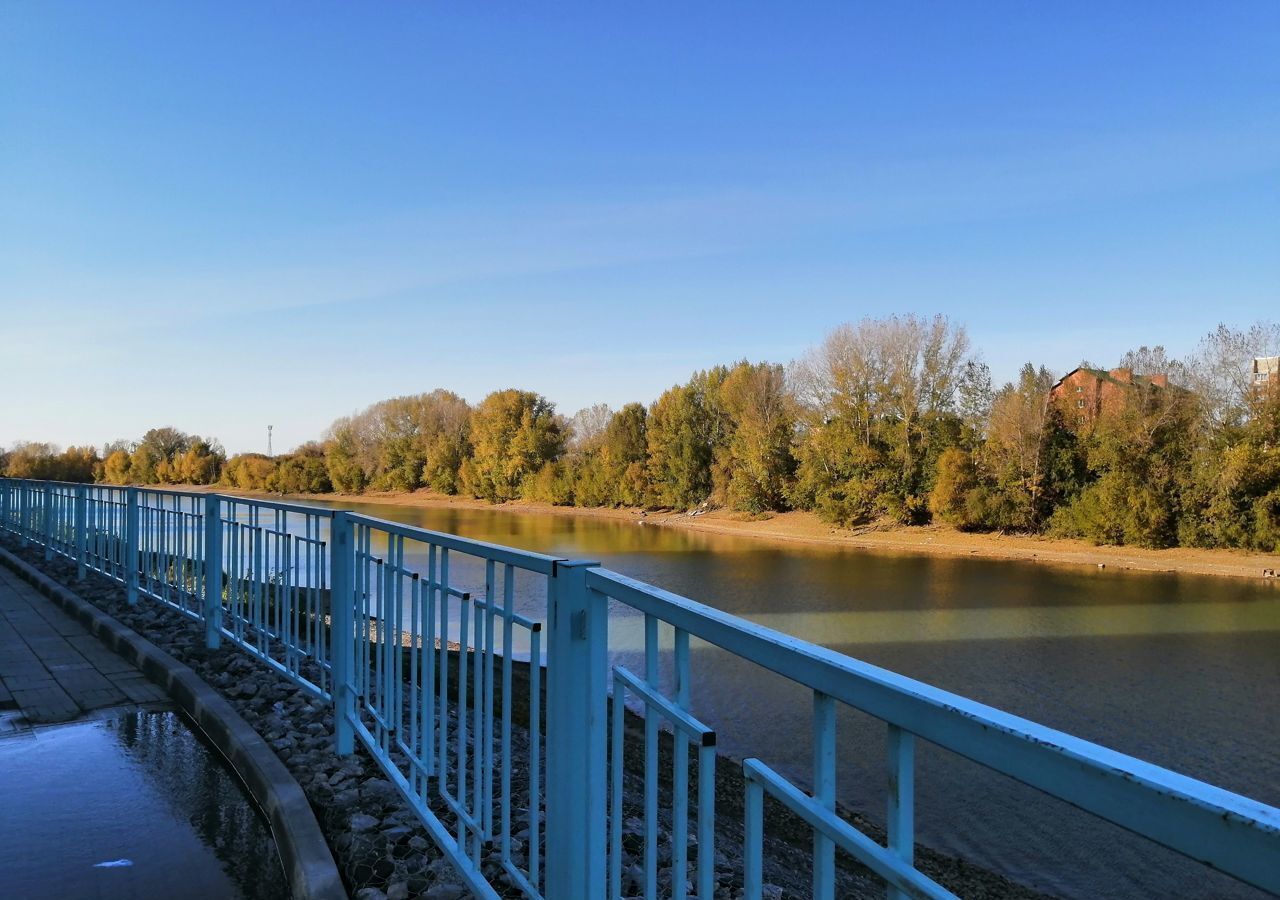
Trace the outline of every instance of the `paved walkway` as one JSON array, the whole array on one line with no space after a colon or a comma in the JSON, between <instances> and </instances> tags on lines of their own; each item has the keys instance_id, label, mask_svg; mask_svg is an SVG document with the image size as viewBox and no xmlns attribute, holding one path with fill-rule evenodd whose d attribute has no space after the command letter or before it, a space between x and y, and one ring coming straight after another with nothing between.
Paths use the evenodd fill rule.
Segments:
<instances>
[{"instance_id":1,"label":"paved walkway","mask_svg":"<svg viewBox=\"0 0 1280 900\"><path fill-rule=\"evenodd\" d=\"M101 710L167 701L166 693L130 664L118 656L64 612L9 570L0 566L0 737L25 730L31 726L67 722Z\"/></svg>"}]
</instances>

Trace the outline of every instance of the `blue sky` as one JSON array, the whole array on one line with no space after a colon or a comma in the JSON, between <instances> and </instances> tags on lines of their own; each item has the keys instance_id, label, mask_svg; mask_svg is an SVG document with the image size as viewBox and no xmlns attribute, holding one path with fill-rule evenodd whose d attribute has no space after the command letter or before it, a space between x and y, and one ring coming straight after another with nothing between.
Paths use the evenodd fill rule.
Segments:
<instances>
[{"instance_id":1,"label":"blue sky","mask_svg":"<svg viewBox=\"0 0 1280 900\"><path fill-rule=\"evenodd\" d=\"M0 445L24 438L95 444L165 424L221 438L229 450L263 449L268 422L281 449L318 435L331 420L384 397L448 386L472 400L511 385L542 391L567 413L592 402L648 401L695 369L744 357L788 362L839 322L899 312L944 313L965 324L999 380L1028 359L1065 371L1084 357L1103 364L1143 342L1184 354L1214 325L1275 318L1280 307L1280 3L886 4L313 4L9 3L0 8L0 332L6 388L0 395Z\"/></svg>"}]
</instances>

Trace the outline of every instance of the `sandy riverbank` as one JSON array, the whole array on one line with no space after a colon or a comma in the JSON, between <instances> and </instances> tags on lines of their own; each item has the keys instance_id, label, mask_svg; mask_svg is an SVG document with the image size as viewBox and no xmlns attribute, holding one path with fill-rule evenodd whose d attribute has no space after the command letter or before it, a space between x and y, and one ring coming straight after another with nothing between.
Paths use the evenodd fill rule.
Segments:
<instances>
[{"instance_id":1,"label":"sandy riverbank","mask_svg":"<svg viewBox=\"0 0 1280 900\"><path fill-rule=\"evenodd\" d=\"M835 528L810 512L794 511L757 519L742 514L716 509L694 516L681 513L647 511L631 508L580 508L521 501L498 504L420 491L411 493L387 492L299 495L291 499L422 507L503 510L529 515L552 515L607 519L651 527L668 527L775 542L848 547L880 552L1017 560L1062 565L1150 572L1167 572L1244 578L1280 584L1280 579L1264 578L1264 570L1280 571L1280 555L1239 551L1180 548L1153 550L1130 547L1094 546L1082 541L1044 538L1034 536L965 533L946 526L901 527L883 530L848 530Z\"/></svg>"}]
</instances>

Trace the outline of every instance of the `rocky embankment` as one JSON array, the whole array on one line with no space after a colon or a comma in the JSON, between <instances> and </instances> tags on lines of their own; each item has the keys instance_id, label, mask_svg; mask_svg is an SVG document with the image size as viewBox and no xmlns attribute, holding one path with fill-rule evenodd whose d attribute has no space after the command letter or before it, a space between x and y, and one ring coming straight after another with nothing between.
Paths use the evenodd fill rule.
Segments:
<instances>
[{"instance_id":1,"label":"rocky embankment","mask_svg":"<svg viewBox=\"0 0 1280 900\"><path fill-rule=\"evenodd\" d=\"M333 709L271 668L227 643L219 652L203 648L203 626L171 608L145 599L130 608L121 585L93 572L83 583L75 580L75 565L61 558L46 563L41 550L9 544L8 548L187 664L234 705L238 712L266 739L306 792L352 895L360 900L402 900L419 897L447 900L469 896L451 865L434 845L412 809L363 748L345 759L332 753ZM766 898L800 898L810 896L811 833L807 825L767 799L765 860ZM744 789L740 763L721 756L716 763L716 897L735 898L742 892L742 820ZM624 777L623 895L636 896L643 892L643 775L637 769L643 758L643 721L628 713ZM513 861L523 869L529 844L528 727L528 664L513 665L512 806ZM1031 898L1044 896L961 860L917 846L917 867L963 898ZM670 800L673 751L671 734L662 733L660 777L659 885L662 895L670 896ZM838 896L851 898L885 896L881 882L849 859L837 858ZM523 896L501 867L497 846L486 846L482 870L503 896ZM875 840L884 839L878 826L842 809L842 815ZM453 814L438 800L432 809L452 831ZM699 849L691 836L689 852L691 878ZM690 779L697 782L696 754L691 754ZM689 830L695 834L695 817L691 812Z\"/></svg>"}]
</instances>

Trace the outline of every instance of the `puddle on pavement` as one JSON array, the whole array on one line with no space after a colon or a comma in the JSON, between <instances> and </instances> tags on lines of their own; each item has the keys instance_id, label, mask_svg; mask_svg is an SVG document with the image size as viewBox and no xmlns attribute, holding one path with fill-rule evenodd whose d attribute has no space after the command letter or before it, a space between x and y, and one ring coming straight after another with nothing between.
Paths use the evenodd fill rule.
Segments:
<instances>
[{"instance_id":1,"label":"puddle on pavement","mask_svg":"<svg viewBox=\"0 0 1280 900\"><path fill-rule=\"evenodd\" d=\"M0 740L0 894L26 900L77 898L236 898L271 900L289 895L270 831L216 751L204 743L177 712L133 711L111 718L46 728Z\"/></svg>"}]
</instances>

